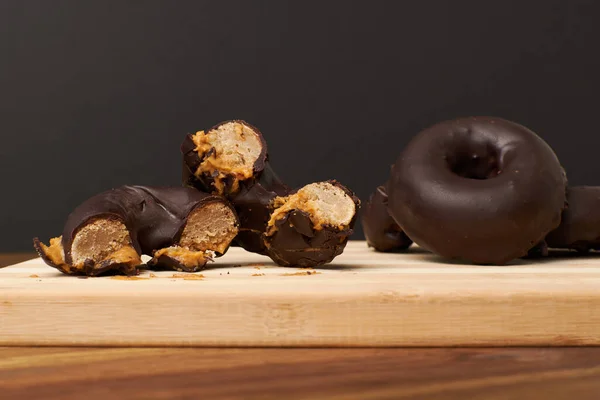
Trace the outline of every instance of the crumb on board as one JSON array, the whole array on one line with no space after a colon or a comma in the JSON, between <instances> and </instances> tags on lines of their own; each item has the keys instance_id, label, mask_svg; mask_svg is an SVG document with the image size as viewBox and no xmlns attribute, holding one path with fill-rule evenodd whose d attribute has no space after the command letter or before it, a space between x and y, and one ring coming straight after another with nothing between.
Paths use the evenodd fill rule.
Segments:
<instances>
[{"instance_id":1,"label":"crumb on board","mask_svg":"<svg viewBox=\"0 0 600 400\"><path fill-rule=\"evenodd\" d=\"M285 273L280 275L283 276L304 276L320 274L322 273L317 271L312 270L310 271L306 270L308 271L300 271L292 273Z\"/></svg>"},{"instance_id":2,"label":"crumb on board","mask_svg":"<svg viewBox=\"0 0 600 400\"><path fill-rule=\"evenodd\" d=\"M36 274L33 274L28 277L32 278L38 278L40 277Z\"/></svg>"},{"instance_id":3,"label":"crumb on board","mask_svg":"<svg viewBox=\"0 0 600 400\"><path fill-rule=\"evenodd\" d=\"M13 305L12 302L11 302L7 300L6 300L1 303L5 306L11 306Z\"/></svg>"},{"instance_id":4,"label":"crumb on board","mask_svg":"<svg viewBox=\"0 0 600 400\"><path fill-rule=\"evenodd\" d=\"M202 280L206 277L205 276L201 274L181 273L174 273L171 278L181 278L185 280Z\"/></svg>"},{"instance_id":5,"label":"crumb on board","mask_svg":"<svg viewBox=\"0 0 600 400\"><path fill-rule=\"evenodd\" d=\"M113 276L109 277L112 279L119 280L148 280L149 278L142 277L136 276L129 276L115 275L117 276Z\"/></svg>"},{"instance_id":6,"label":"crumb on board","mask_svg":"<svg viewBox=\"0 0 600 400\"><path fill-rule=\"evenodd\" d=\"M255 273L250 276L265 276L265 274L263 273Z\"/></svg>"},{"instance_id":7,"label":"crumb on board","mask_svg":"<svg viewBox=\"0 0 600 400\"><path fill-rule=\"evenodd\" d=\"M149 278L156 278L157 277L154 273L150 273L149 276Z\"/></svg>"}]
</instances>

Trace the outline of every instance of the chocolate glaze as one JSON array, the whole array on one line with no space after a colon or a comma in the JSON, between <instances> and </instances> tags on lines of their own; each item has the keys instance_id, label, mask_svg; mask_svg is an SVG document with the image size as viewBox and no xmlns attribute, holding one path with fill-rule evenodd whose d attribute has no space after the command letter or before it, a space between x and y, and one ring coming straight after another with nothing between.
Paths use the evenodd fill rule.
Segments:
<instances>
[{"instance_id":1,"label":"chocolate glaze","mask_svg":"<svg viewBox=\"0 0 600 400\"><path fill-rule=\"evenodd\" d=\"M278 231L272 236L267 238L268 254L276 263L282 266L299 267L313 267L329 263L337 256L342 253L349 237L352 233L351 229L340 231L334 227L324 227L318 231L313 230L310 216L304 212L297 210L293 210L276 223Z\"/></svg>"},{"instance_id":2,"label":"chocolate glaze","mask_svg":"<svg viewBox=\"0 0 600 400\"><path fill-rule=\"evenodd\" d=\"M329 263L337 256L342 253L351 234L356 218L357 212L346 229L341 230L337 227L329 226L324 226L320 229L316 230L308 214L299 210L292 210L274 224L277 228L274 234L265 237L265 243L267 247L267 255L273 259L276 263L283 266L306 267L313 267ZM360 203L359 199L348 189L334 180L327 181L342 189L354 201L357 211Z\"/></svg>"},{"instance_id":3,"label":"chocolate glaze","mask_svg":"<svg viewBox=\"0 0 600 400\"><path fill-rule=\"evenodd\" d=\"M439 123L419 133L402 152L392 169L388 190L388 208L391 215L411 239L421 246L444 257L464 259L483 264L503 264L515 258L522 257L551 231L559 225L565 201L566 176L554 152L541 138L523 126L503 119L490 117L473 117Z\"/></svg>"},{"instance_id":4,"label":"chocolate glaze","mask_svg":"<svg viewBox=\"0 0 600 400\"><path fill-rule=\"evenodd\" d=\"M68 217L62 233L62 244L65 255L65 262L71 266L72 262L71 246L78 230L88 222L100 218L114 219L122 221L128 230L134 249L140 254L151 255L156 250L177 244L187 221L189 214L198 207L213 202L220 202L233 209L231 205L222 196L212 195L189 188L174 187L122 186L101 193L90 198L77 207ZM116 264L102 266L90 264L84 268L86 274L98 275L109 269L118 270L121 266ZM35 247L46 262L50 265L56 267L42 252L38 241L34 240Z\"/></svg>"},{"instance_id":5,"label":"chocolate glaze","mask_svg":"<svg viewBox=\"0 0 600 400\"><path fill-rule=\"evenodd\" d=\"M361 220L366 240L369 247L373 247L376 251L385 252L389 252L405 250L414 242L404 233L400 227L390 215L387 209L387 203L388 197L384 186L379 186L376 190L370 197L362 211L361 216Z\"/></svg>"},{"instance_id":6,"label":"chocolate glaze","mask_svg":"<svg viewBox=\"0 0 600 400\"><path fill-rule=\"evenodd\" d=\"M253 182L242 184L240 190L235 196L231 197L231 201L235 208L240 219L240 230L234 241L240 246L249 251L261 254L266 254L266 249L263 236L272 211L271 203L277 196L285 196L290 193L290 189L280 181L272 169L269 162L266 162L264 168L258 176L258 179Z\"/></svg>"},{"instance_id":7,"label":"chocolate glaze","mask_svg":"<svg viewBox=\"0 0 600 400\"><path fill-rule=\"evenodd\" d=\"M567 195L568 206L563 213L561 223L558 228L549 233L546 238L549 247L554 248L574 249L580 252L586 252L590 250L600 250L600 187L582 186L569 187Z\"/></svg>"},{"instance_id":8,"label":"chocolate glaze","mask_svg":"<svg viewBox=\"0 0 600 400\"><path fill-rule=\"evenodd\" d=\"M530 249L527 254L522 258L533 259L542 258L548 256L549 252L548 246L545 240L543 240Z\"/></svg>"}]
</instances>

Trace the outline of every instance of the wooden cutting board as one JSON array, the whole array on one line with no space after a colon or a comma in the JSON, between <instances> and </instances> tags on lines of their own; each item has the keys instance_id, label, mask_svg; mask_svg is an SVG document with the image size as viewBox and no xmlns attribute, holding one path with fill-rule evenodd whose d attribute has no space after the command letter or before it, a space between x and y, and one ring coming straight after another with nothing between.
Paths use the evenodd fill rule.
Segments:
<instances>
[{"instance_id":1,"label":"wooden cutting board","mask_svg":"<svg viewBox=\"0 0 600 400\"><path fill-rule=\"evenodd\" d=\"M362 242L350 242L344 253L331 264L317 269L294 269L277 267L266 258L234 248L200 274L175 274L171 272L144 272L136 278L111 277L83 279L61 275L38 259L0 269L0 345L253 346L451 346L600 345L600 258L592 256L570 258L558 256L540 262L518 261L511 266L487 267L448 263L433 255L416 248L405 254L385 254L373 252Z\"/></svg>"}]
</instances>

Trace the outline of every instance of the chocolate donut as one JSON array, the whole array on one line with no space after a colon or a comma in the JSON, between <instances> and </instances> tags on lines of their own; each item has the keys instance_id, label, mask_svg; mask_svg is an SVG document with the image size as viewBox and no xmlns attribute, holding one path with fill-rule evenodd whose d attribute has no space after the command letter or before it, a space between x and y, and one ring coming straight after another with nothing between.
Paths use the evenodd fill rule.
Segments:
<instances>
[{"instance_id":1,"label":"chocolate donut","mask_svg":"<svg viewBox=\"0 0 600 400\"><path fill-rule=\"evenodd\" d=\"M369 247L373 247L376 251L385 252L389 252L405 250L412 244L412 240L404 233L400 227L390 215L387 209L388 195L387 197L385 186L379 186L376 190L370 197L363 209L361 215L361 220L364 234Z\"/></svg>"},{"instance_id":2,"label":"chocolate donut","mask_svg":"<svg viewBox=\"0 0 600 400\"><path fill-rule=\"evenodd\" d=\"M234 241L248 251L266 255L280 265L287 266L313 267L329 262L343 251L348 238L352 233L359 201L350 191L337 182L331 181L312 183L294 192L277 177L270 165L265 140L257 128L241 120L224 121L208 130L187 135L181 146L183 161L183 185L201 190L226 196L233 204L240 219L240 232Z\"/></svg>"},{"instance_id":3,"label":"chocolate donut","mask_svg":"<svg viewBox=\"0 0 600 400\"><path fill-rule=\"evenodd\" d=\"M530 130L516 123L494 117L472 117L443 122L424 130L411 140L392 168L388 191L388 210L407 235L419 245L443 257L464 259L479 264L503 264L525 255L551 231L559 225L566 198L566 176L556 155L547 143Z\"/></svg>"},{"instance_id":4,"label":"chocolate donut","mask_svg":"<svg viewBox=\"0 0 600 400\"><path fill-rule=\"evenodd\" d=\"M36 237L33 245L45 262L66 274L96 276L111 270L133 275L142 262L140 256L144 254L153 256L148 266L193 272L202 268L214 253L221 255L225 252L238 231L238 220L233 208L223 197L206 194L190 188L174 187L124 186L98 194L85 201L69 215L61 237L50 239L50 246L43 245Z\"/></svg>"},{"instance_id":5,"label":"chocolate donut","mask_svg":"<svg viewBox=\"0 0 600 400\"><path fill-rule=\"evenodd\" d=\"M576 187L569 187L567 195L568 207L564 210L561 223L558 228L549 233L546 237L546 242L550 248L572 249L582 252L600 249L600 187L582 186Z\"/></svg>"}]
</instances>

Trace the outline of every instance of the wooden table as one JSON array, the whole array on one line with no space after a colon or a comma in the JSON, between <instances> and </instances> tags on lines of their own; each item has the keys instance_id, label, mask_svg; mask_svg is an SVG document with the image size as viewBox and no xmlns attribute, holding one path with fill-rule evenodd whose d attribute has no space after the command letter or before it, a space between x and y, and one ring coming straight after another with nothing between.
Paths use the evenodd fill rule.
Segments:
<instances>
[{"instance_id":1,"label":"wooden table","mask_svg":"<svg viewBox=\"0 0 600 400\"><path fill-rule=\"evenodd\" d=\"M600 348L586 348L422 349L232 349L200 348L23 348L0 348L0 398L86 399L125 398L175 398L310 399L517 399L600 399ZM0 254L0 267L35 257L33 254Z\"/></svg>"}]
</instances>

